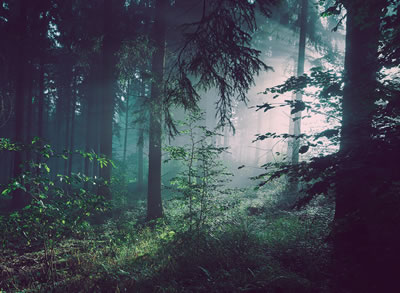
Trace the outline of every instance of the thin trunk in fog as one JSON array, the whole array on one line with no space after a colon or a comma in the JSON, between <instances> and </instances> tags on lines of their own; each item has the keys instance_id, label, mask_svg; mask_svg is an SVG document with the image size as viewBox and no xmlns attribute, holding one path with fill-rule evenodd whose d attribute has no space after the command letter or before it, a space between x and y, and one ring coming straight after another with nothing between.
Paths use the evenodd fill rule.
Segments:
<instances>
[{"instance_id":1,"label":"thin trunk in fog","mask_svg":"<svg viewBox=\"0 0 400 293\"><path fill-rule=\"evenodd\" d=\"M103 26L104 37L103 41L102 72L101 113L101 118L100 122L101 126L100 139L100 153L108 159L112 160L112 131L114 111L114 63L113 65L114 57L114 53L115 41L112 30L114 22L112 1L104 1L103 12ZM110 183L112 166L113 165L109 164L100 169L100 175L103 179L105 184L100 187L101 194L107 199L111 200L111 192L108 185Z\"/></svg>"},{"instance_id":2,"label":"thin trunk in fog","mask_svg":"<svg viewBox=\"0 0 400 293\"><path fill-rule=\"evenodd\" d=\"M142 124L139 130L139 136L137 145L138 149L137 154L137 159L138 161L137 168L138 179L137 179L139 191L140 193L144 193L145 188L144 187L144 129ZM146 85L142 77L141 83L141 87L140 94L142 99L146 97Z\"/></svg>"},{"instance_id":3,"label":"thin trunk in fog","mask_svg":"<svg viewBox=\"0 0 400 293\"><path fill-rule=\"evenodd\" d=\"M64 150L68 152L69 151L70 151L69 147L70 135L70 129L71 109L71 97L70 92L71 94L70 87L70 83L67 84L68 89L68 93L65 97L66 109L66 122L65 141ZM68 173L68 160L64 160L64 174L67 175ZM69 157L69 155L66 156Z\"/></svg>"},{"instance_id":4,"label":"thin trunk in fog","mask_svg":"<svg viewBox=\"0 0 400 293\"><path fill-rule=\"evenodd\" d=\"M223 147L227 149L229 146L229 127L225 125L224 128L224 143ZM226 160L228 160L228 151L225 151L223 155Z\"/></svg>"},{"instance_id":5,"label":"thin trunk in fog","mask_svg":"<svg viewBox=\"0 0 400 293\"><path fill-rule=\"evenodd\" d=\"M101 105L98 104L100 103L95 103L95 101L93 101L93 109L94 113L92 119L92 127L93 135L91 144L91 148L96 154L100 154L100 136L101 128L100 123L97 122L100 121L101 117ZM100 168L99 164L97 160L93 160L92 165L92 176L100 176ZM93 97L94 98L98 96Z\"/></svg>"},{"instance_id":6,"label":"thin trunk in fog","mask_svg":"<svg viewBox=\"0 0 400 293\"><path fill-rule=\"evenodd\" d=\"M90 118L89 109L87 109L85 125L86 129L85 146L85 153L89 153L90 151L90 141L91 129L89 128L90 124ZM84 160L84 173L86 176L90 176L89 169L90 165L90 161L88 157L87 156ZM88 106L87 108L89 108Z\"/></svg>"},{"instance_id":7,"label":"thin trunk in fog","mask_svg":"<svg viewBox=\"0 0 400 293\"><path fill-rule=\"evenodd\" d=\"M307 15L308 9L308 0L301 0L300 25L299 43L297 65L297 70L296 77L303 76L304 72L306 40ZM295 136L294 138L290 140L288 148L288 156L292 165L295 165L299 163L299 156L300 140L298 137L301 133L301 123L302 115L301 110L290 116L290 126L291 134ZM293 177L295 178L290 178L289 189L294 192L296 192L298 188L298 182L297 177ZM295 103L302 103L302 95L299 91L295 95Z\"/></svg>"},{"instance_id":8,"label":"thin trunk in fog","mask_svg":"<svg viewBox=\"0 0 400 293\"><path fill-rule=\"evenodd\" d=\"M137 169L138 174L138 187L140 191L143 191L144 189L144 164L143 160L144 152L144 130L142 129L140 129L138 144L138 150L137 154L138 156L137 161L138 159L138 166L137 164L138 170Z\"/></svg>"},{"instance_id":9,"label":"thin trunk in fog","mask_svg":"<svg viewBox=\"0 0 400 293\"><path fill-rule=\"evenodd\" d=\"M130 79L127 83L127 94L125 98L126 99L125 102L126 111L125 116L125 122L124 139L123 158L123 162L125 166L126 161L127 145L128 135L129 117L129 103L131 92L130 93L131 87L131 82Z\"/></svg>"},{"instance_id":10,"label":"thin trunk in fog","mask_svg":"<svg viewBox=\"0 0 400 293\"><path fill-rule=\"evenodd\" d=\"M260 151L261 145L259 140L257 140L256 143L256 145L254 165L257 166L259 165L260 155ZM261 113L259 110L257 113L257 134L260 134L261 128L261 124L262 120Z\"/></svg>"},{"instance_id":11,"label":"thin trunk in fog","mask_svg":"<svg viewBox=\"0 0 400 293\"><path fill-rule=\"evenodd\" d=\"M73 163L74 140L75 130L75 120L76 112L75 114L76 108L76 101L77 97L76 88L76 80L76 76L73 82L72 95L72 103L71 108L72 106L71 113L71 128L70 141L69 150L70 152L68 162L68 176L71 176Z\"/></svg>"},{"instance_id":12,"label":"thin trunk in fog","mask_svg":"<svg viewBox=\"0 0 400 293\"><path fill-rule=\"evenodd\" d=\"M26 68L25 39L26 31L26 5L25 1L21 0L19 2L20 7L19 8L18 31L18 40L17 53L15 56L16 80L15 87L15 141L20 143L24 141L24 129L25 115L24 94L25 80L24 71ZM12 208L16 209L24 207L24 194L22 190L16 189L12 195ZM22 152L14 152L13 178L17 177L21 174L22 170L20 166L23 160L23 156Z\"/></svg>"},{"instance_id":13,"label":"thin trunk in fog","mask_svg":"<svg viewBox=\"0 0 400 293\"><path fill-rule=\"evenodd\" d=\"M43 126L44 128L43 122L44 102L44 59L42 55L40 58L39 80L39 84L38 103L38 118L37 129L38 137L42 139L43 139Z\"/></svg>"},{"instance_id":14,"label":"thin trunk in fog","mask_svg":"<svg viewBox=\"0 0 400 293\"><path fill-rule=\"evenodd\" d=\"M149 166L148 187L147 210L147 219L150 220L162 217L163 214L161 192L161 164L162 110L162 105L163 101L162 94L162 87L164 70L166 21L165 17L169 1L167 0L157 0L155 3L155 18L151 35L155 46L155 51L152 57L152 70L153 78L151 88L150 107L149 152Z\"/></svg>"},{"instance_id":15,"label":"thin trunk in fog","mask_svg":"<svg viewBox=\"0 0 400 293\"><path fill-rule=\"evenodd\" d=\"M91 152L94 133L93 124L93 122L92 124L94 112L93 105L93 99L92 94L93 96L92 84L90 84L89 87L90 88L89 92L86 97L85 118L85 152L87 153ZM87 156L84 161L84 173L86 176L90 176L90 166L91 162Z\"/></svg>"},{"instance_id":16,"label":"thin trunk in fog","mask_svg":"<svg viewBox=\"0 0 400 293\"><path fill-rule=\"evenodd\" d=\"M29 64L27 70L26 69L27 74L26 79L27 84L27 88L26 95L27 95L26 100L27 115L26 120L26 135L25 139L27 143L30 143L32 140L33 124L34 126L33 119L33 77L34 69L32 65L33 64ZM28 162L31 158L31 151L28 150L26 153L26 159Z\"/></svg>"}]
</instances>

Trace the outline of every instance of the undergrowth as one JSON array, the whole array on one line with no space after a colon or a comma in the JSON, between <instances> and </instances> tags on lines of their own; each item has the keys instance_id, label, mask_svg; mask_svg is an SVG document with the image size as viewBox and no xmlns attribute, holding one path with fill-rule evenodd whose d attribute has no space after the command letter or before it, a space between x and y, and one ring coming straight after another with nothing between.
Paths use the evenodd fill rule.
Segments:
<instances>
[{"instance_id":1,"label":"undergrowth","mask_svg":"<svg viewBox=\"0 0 400 293\"><path fill-rule=\"evenodd\" d=\"M321 292L328 291L327 267L329 263L329 249L326 244L326 240L331 214L328 207L320 208L316 213L312 208L298 212L276 212L272 214L249 215L249 209L237 204L235 207L219 212L210 225L200 231L186 230L177 222L179 210L173 210L163 219L148 226L137 216L143 212L143 207L120 210L119 214L102 226L94 226L83 240L72 239L61 242L54 250L54 265L56 273L50 280L42 263L44 258L43 251L33 252L19 256L9 250L2 253L1 277L0 288L6 292L90 292ZM169 206L175 206L176 202L170 200Z\"/></svg>"}]
</instances>

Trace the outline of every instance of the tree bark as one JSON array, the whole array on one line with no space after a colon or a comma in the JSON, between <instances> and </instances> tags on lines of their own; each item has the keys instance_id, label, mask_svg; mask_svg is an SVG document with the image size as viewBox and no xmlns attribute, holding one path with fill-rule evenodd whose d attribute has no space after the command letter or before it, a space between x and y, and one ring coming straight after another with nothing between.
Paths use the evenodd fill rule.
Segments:
<instances>
[{"instance_id":1,"label":"tree bark","mask_svg":"<svg viewBox=\"0 0 400 293\"><path fill-rule=\"evenodd\" d=\"M123 162L125 166L126 163L127 143L128 137L129 116L129 110L130 104L129 104L131 92L131 81L130 79L127 83L127 91L125 103L126 111L125 116L125 120L124 139L123 158Z\"/></svg>"},{"instance_id":2,"label":"tree bark","mask_svg":"<svg viewBox=\"0 0 400 293\"><path fill-rule=\"evenodd\" d=\"M22 144L24 141L25 107L25 100L24 93L25 79L24 72L26 68L26 57L25 46L26 26L27 22L26 17L27 14L26 9L26 2L23 0L19 0L19 18L16 24L18 33L17 47L18 52L15 56L16 58L15 63L17 71L16 73L15 106L15 141ZM18 189L13 192L11 205L13 209L19 209L23 207L26 201L25 199L26 195L23 191ZM21 165L23 161L23 152L19 151L14 153L13 178L17 178L22 172Z\"/></svg>"},{"instance_id":3,"label":"tree bark","mask_svg":"<svg viewBox=\"0 0 400 293\"><path fill-rule=\"evenodd\" d=\"M299 45L298 50L297 69L296 76L299 77L304 74L305 57L306 41L307 27L308 7L308 0L301 0L300 24ZM291 115L290 120L290 134L294 135L294 138L290 139L288 147L288 154L290 161L291 165L297 165L299 162L299 156L300 140L298 137L301 133L301 125L302 113L303 112L299 111ZM292 203L295 199L296 195L298 191L298 180L296 175L289 177L289 193L293 197L288 199ZM294 101L297 103L302 103L302 95L299 91L295 95Z\"/></svg>"},{"instance_id":4,"label":"tree bark","mask_svg":"<svg viewBox=\"0 0 400 293\"><path fill-rule=\"evenodd\" d=\"M102 90L101 116L100 149L100 153L108 159L112 160L112 131L114 111L114 95L115 97L114 86L115 80L114 73L115 59L114 61L115 43L112 29L114 22L113 9L112 0L104 0L104 4L103 19L104 23L103 32L104 32L102 64L103 65L102 72L103 92ZM100 177L102 177L104 181L100 188L100 192L106 199L111 200L111 192L108 185L110 183L112 166L111 164L107 164L107 166L103 166L100 170Z\"/></svg>"},{"instance_id":5,"label":"tree bark","mask_svg":"<svg viewBox=\"0 0 400 293\"><path fill-rule=\"evenodd\" d=\"M68 176L70 177L72 172L73 160L74 143L75 127L75 116L77 95L76 88L76 82L77 84L76 78L78 77L75 77L73 81L72 89L72 93L71 118L71 127L70 140L69 151L70 151L68 163Z\"/></svg>"},{"instance_id":6,"label":"tree bark","mask_svg":"<svg viewBox=\"0 0 400 293\"><path fill-rule=\"evenodd\" d=\"M139 190L141 193L144 192L144 164L143 160L144 150L144 131L145 130L141 129L139 131L139 137L137 147L138 145L138 153L137 151L138 156L137 161L138 159L138 166L137 164L138 170L138 186Z\"/></svg>"},{"instance_id":7,"label":"tree bark","mask_svg":"<svg viewBox=\"0 0 400 293\"><path fill-rule=\"evenodd\" d=\"M40 58L39 80L39 84L38 105L38 122L37 129L38 137L43 140L44 135L43 126L44 128L43 122L44 102L44 59L42 55Z\"/></svg>"},{"instance_id":8,"label":"tree bark","mask_svg":"<svg viewBox=\"0 0 400 293\"><path fill-rule=\"evenodd\" d=\"M169 1L167 0L157 0L155 4L155 19L151 35L155 46L155 51L152 57L152 69L153 79L151 87L150 120L149 145L149 165L148 188L147 213L147 219L151 220L162 217L163 215L161 192L161 164L162 110L162 105L163 101L162 94L162 88L164 69L165 49L166 21L165 16Z\"/></svg>"},{"instance_id":9,"label":"tree bark","mask_svg":"<svg viewBox=\"0 0 400 293\"><path fill-rule=\"evenodd\" d=\"M68 152L70 151L69 147L70 135L70 131L71 111L71 104L72 92L71 88L72 74L72 66L71 69L68 65L68 72L66 88L66 93L64 97L66 110L66 124L65 137L65 141L64 150ZM67 175L68 173L68 160L64 160L64 174ZM69 157L69 155L66 156Z\"/></svg>"},{"instance_id":10,"label":"tree bark","mask_svg":"<svg viewBox=\"0 0 400 293\"><path fill-rule=\"evenodd\" d=\"M368 1L355 0L344 2L347 10L345 68L345 82L342 105L343 112L341 132L340 155L342 159L340 169L337 173L336 196L336 207L333 231L334 265L335 273L341 292L390 292L384 289L388 282L379 279L385 275L384 280L392 273L376 259L386 250L382 246L382 251L377 251L376 246L378 235L375 221L376 207L380 201L374 191L373 185L377 183L373 168L368 161L368 149L371 145L372 113L375 107L378 64L379 29L382 8L384 1L374 0Z\"/></svg>"}]
</instances>

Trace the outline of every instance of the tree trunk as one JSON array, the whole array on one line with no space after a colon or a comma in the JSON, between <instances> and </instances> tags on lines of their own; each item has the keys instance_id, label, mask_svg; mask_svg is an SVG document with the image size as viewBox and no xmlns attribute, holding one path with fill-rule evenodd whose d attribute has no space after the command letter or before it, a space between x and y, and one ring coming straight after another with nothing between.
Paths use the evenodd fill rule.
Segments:
<instances>
[{"instance_id":1,"label":"tree trunk","mask_svg":"<svg viewBox=\"0 0 400 293\"><path fill-rule=\"evenodd\" d=\"M19 143L25 142L24 141L25 106L25 99L24 94L25 80L24 71L26 68L25 39L26 31L26 4L24 0L20 0L18 27L18 46L15 63L17 72L16 71L15 108L15 141ZM26 195L22 190L18 189L13 192L11 205L13 209L20 209L25 205L26 201L25 199ZM20 151L16 151L14 155L13 177L15 178L21 175L22 171L20 166L23 161L23 153Z\"/></svg>"},{"instance_id":2,"label":"tree trunk","mask_svg":"<svg viewBox=\"0 0 400 293\"><path fill-rule=\"evenodd\" d=\"M38 122L37 129L38 137L42 140L44 136L43 127L43 122L44 102L44 59L42 55L40 59L39 80L39 84L38 105Z\"/></svg>"},{"instance_id":3,"label":"tree trunk","mask_svg":"<svg viewBox=\"0 0 400 293\"><path fill-rule=\"evenodd\" d=\"M144 192L144 165L143 161L144 149L144 130L142 129L140 129L139 137L138 142L138 153L137 151L138 156L137 161L138 159L138 184L138 188L140 192L140 193Z\"/></svg>"},{"instance_id":4,"label":"tree trunk","mask_svg":"<svg viewBox=\"0 0 400 293\"><path fill-rule=\"evenodd\" d=\"M151 87L150 120L149 145L149 165L148 188L147 213L147 219L152 220L163 216L161 192L161 152L162 120L162 105L163 101L162 94L162 88L164 69L165 47L166 21L165 16L169 1L167 0L156 0L155 7L155 19L151 35L155 46L155 51L152 57L152 67L153 79Z\"/></svg>"},{"instance_id":5,"label":"tree trunk","mask_svg":"<svg viewBox=\"0 0 400 293\"><path fill-rule=\"evenodd\" d=\"M342 292L388 292L388 278L394 274L391 268L379 263L380 259L386 248L377 249L377 242L382 241L378 235L377 230L386 229L382 227L378 228L376 221L377 208L380 200L374 192L373 184L377 183L373 168L367 160L367 151L371 144L372 114L375 107L375 92L377 83L379 31L381 12L384 1L375 0L369 1L346 1L347 16L346 29L345 82L342 105L343 111L341 134L340 154L343 160L337 173L336 200L336 207L333 232L334 264L336 278Z\"/></svg>"},{"instance_id":6,"label":"tree trunk","mask_svg":"<svg viewBox=\"0 0 400 293\"><path fill-rule=\"evenodd\" d=\"M68 163L68 176L70 177L72 172L73 160L74 143L75 127L75 117L77 93L76 90L76 86L77 80L76 82L77 77L76 76L73 82L72 95L72 103L71 108L72 106L71 113L71 127L70 140L69 151L70 151Z\"/></svg>"},{"instance_id":7,"label":"tree trunk","mask_svg":"<svg viewBox=\"0 0 400 293\"><path fill-rule=\"evenodd\" d=\"M69 147L70 135L70 130L71 110L71 98L72 93L71 88L71 83L68 75L67 83L66 86L68 90L66 91L67 93L64 97L65 101L66 111L66 122L65 141L64 150L68 152L70 151ZM64 160L64 174L67 175L68 173L68 160ZM69 154L65 156L69 157ZM68 70L70 69L69 67Z\"/></svg>"},{"instance_id":8,"label":"tree trunk","mask_svg":"<svg viewBox=\"0 0 400 293\"><path fill-rule=\"evenodd\" d=\"M101 117L100 148L100 153L108 159L112 160L112 131L114 111L114 85L115 81L114 74L114 63L115 41L112 30L114 21L112 0L104 0L104 4L103 19L104 23L103 32L104 32L102 64L103 65L102 72L102 91L101 95L102 99L101 108ZM100 170L100 177L102 177L104 181L100 188L100 192L106 199L111 200L111 193L109 187L111 176L112 165L108 164L107 166L103 166Z\"/></svg>"},{"instance_id":9,"label":"tree trunk","mask_svg":"<svg viewBox=\"0 0 400 293\"><path fill-rule=\"evenodd\" d=\"M296 76L298 77L304 74L305 57L306 41L306 33L308 9L308 0L301 0L300 24L299 45L298 50L297 69ZM301 123L302 115L301 111L291 114L290 121L290 134L294 135L294 138L290 139L288 147L288 154L290 161L291 165L297 165L299 162L299 156L300 140L298 137L301 133ZM293 197L288 199L292 203L295 199L298 189L298 180L296 174L289 179L289 193ZM298 92L295 95L294 101L297 103L302 103L302 94Z\"/></svg>"},{"instance_id":10,"label":"tree trunk","mask_svg":"<svg viewBox=\"0 0 400 293\"><path fill-rule=\"evenodd\" d=\"M26 78L27 88L26 95L27 93L26 102L26 108L27 112L26 123L25 128L26 126L26 135L25 139L28 144L32 141L32 134L34 130L33 128L34 124L33 107L33 81L34 69L32 64L30 64L26 66L28 67L26 71L27 75ZM31 152L29 149L26 153L26 160L29 161L31 160Z\"/></svg>"},{"instance_id":11,"label":"tree trunk","mask_svg":"<svg viewBox=\"0 0 400 293\"><path fill-rule=\"evenodd\" d=\"M94 70L92 69L89 74L88 81L88 91L86 92L85 101L85 152L89 153L95 150L95 139L97 131L95 120L99 115L97 115L96 107L94 99L96 95L95 94L95 90L96 84L94 81L96 80ZM84 174L89 177L90 176L95 176L94 169L93 165L95 164L92 160L91 162L87 156L84 161ZM87 184L84 185L87 187Z\"/></svg>"},{"instance_id":12,"label":"tree trunk","mask_svg":"<svg viewBox=\"0 0 400 293\"><path fill-rule=\"evenodd\" d=\"M127 91L125 104L126 108L125 119L124 140L123 157L123 161L125 167L126 161L127 145L128 135L129 117L129 103L131 92L131 83L130 79L127 83Z\"/></svg>"}]
</instances>

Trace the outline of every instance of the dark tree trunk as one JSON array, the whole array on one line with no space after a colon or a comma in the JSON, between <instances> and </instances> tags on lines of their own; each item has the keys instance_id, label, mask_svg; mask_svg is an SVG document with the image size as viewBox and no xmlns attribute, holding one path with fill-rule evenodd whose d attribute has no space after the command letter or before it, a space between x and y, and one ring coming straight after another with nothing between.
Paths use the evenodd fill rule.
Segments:
<instances>
[{"instance_id":1,"label":"dark tree trunk","mask_svg":"<svg viewBox=\"0 0 400 293\"><path fill-rule=\"evenodd\" d=\"M126 109L125 118L124 140L123 156L123 160L124 166L126 163L127 143L128 139L128 135L129 119L129 110L130 104L129 104L131 92L131 82L129 79L127 86L127 91L125 105Z\"/></svg>"},{"instance_id":2,"label":"dark tree trunk","mask_svg":"<svg viewBox=\"0 0 400 293\"><path fill-rule=\"evenodd\" d=\"M91 151L91 138L92 134L91 119L91 110L90 112L91 107L89 106L91 106L89 101L87 101L85 115L86 115L85 120L85 152L88 153ZM84 161L84 174L89 177L90 175L90 161L88 157L86 157ZM88 97L88 99L90 98L92 97Z\"/></svg>"},{"instance_id":3,"label":"dark tree trunk","mask_svg":"<svg viewBox=\"0 0 400 293\"><path fill-rule=\"evenodd\" d=\"M18 43L17 47L18 53L14 56L16 57L15 64L17 72L16 71L15 108L15 142L24 143L25 106L25 99L24 94L25 80L24 71L26 67L25 37L26 33L26 4L24 0L20 0L19 3L20 7L18 23L15 25L18 25L17 29L18 33ZM24 192L18 189L13 192L11 205L13 209L18 209L23 207L26 202L25 198L26 196ZM23 153L20 151L16 151L14 156L13 175L14 178L20 176L22 172L21 165L23 161Z\"/></svg>"},{"instance_id":4,"label":"dark tree trunk","mask_svg":"<svg viewBox=\"0 0 400 293\"><path fill-rule=\"evenodd\" d=\"M71 115L71 129L70 140L69 151L70 151L68 163L68 173L67 173L69 177L71 176L73 163L73 152L75 147L74 144L75 127L76 101L77 97L76 86L76 76L73 82L72 95Z\"/></svg>"},{"instance_id":5,"label":"dark tree trunk","mask_svg":"<svg viewBox=\"0 0 400 293\"><path fill-rule=\"evenodd\" d=\"M140 192L143 192L144 188L144 164L143 160L144 152L144 130L142 129L140 129L138 144L138 153L137 151L138 157L138 182L138 187Z\"/></svg>"},{"instance_id":6,"label":"dark tree trunk","mask_svg":"<svg viewBox=\"0 0 400 293\"><path fill-rule=\"evenodd\" d=\"M333 231L334 261L335 275L341 292L387 292L389 281L394 273L388 266L382 263L382 256L385 252L386 248L377 243L382 240L378 231L383 229L380 225L376 215L380 212L377 208L381 200L372 186L384 178L378 178L368 160L368 150L371 145L372 113L375 107L374 103L376 99L375 92L377 84L376 78L378 69L378 54L380 18L384 1L377 0L367 1L355 0L357 1L346 1L347 16L346 35L345 72L345 83L342 106L343 110L340 152L343 161L337 174L335 223Z\"/></svg>"},{"instance_id":7,"label":"dark tree trunk","mask_svg":"<svg viewBox=\"0 0 400 293\"><path fill-rule=\"evenodd\" d=\"M145 191L144 180L144 130L143 125L140 125L138 142L137 145L138 148L137 153L138 157L137 158L138 162L137 167L138 184L139 192L143 195ZM140 98L142 99L146 98L146 84L142 78L140 85L141 89L140 90Z\"/></svg>"},{"instance_id":8,"label":"dark tree trunk","mask_svg":"<svg viewBox=\"0 0 400 293\"><path fill-rule=\"evenodd\" d=\"M63 98L65 98L66 116L66 124L65 137L65 141L64 150L68 152L69 151L70 131L71 110L71 88L70 90L71 85L69 82L66 86L68 87L67 93L69 93ZM67 175L68 173L68 160L64 160L64 174ZM65 156L69 157L69 154Z\"/></svg>"},{"instance_id":9,"label":"dark tree trunk","mask_svg":"<svg viewBox=\"0 0 400 293\"><path fill-rule=\"evenodd\" d=\"M43 139L44 135L43 126L44 128L43 122L44 102L44 64L43 57L40 58L39 80L39 84L38 103L38 116L37 129L38 137L42 139Z\"/></svg>"},{"instance_id":10,"label":"dark tree trunk","mask_svg":"<svg viewBox=\"0 0 400 293\"><path fill-rule=\"evenodd\" d=\"M98 155L98 125L97 121L99 121L100 117L98 109L98 103L96 103L96 98L99 94L99 77L97 73L99 71L93 63L92 68L89 74L87 82L87 91L85 97L85 152L96 152ZM86 176L97 176L97 164L95 160L91 161L86 156L84 164L84 172Z\"/></svg>"},{"instance_id":11,"label":"dark tree trunk","mask_svg":"<svg viewBox=\"0 0 400 293\"><path fill-rule=\"evenodd\" d=\"M151 87L150 120L149 139L149 165L148 188L147 213L147 219L150 220L162 217L163 214L161 192L161 152L162 120L162 105L163 101L162 94L162 88L164 69L165 47L166 22L165 17L169 2L166 0L157 0L155 4L155 11L156 9L155 19L151 35L155 46L155 51L152 57L152 65L153 81Z\"/></svg>"},{"instance_id":12,"label":"dark tree trunk","mask_svg":"<svg viewBox=\"0 0 400 293\"><path fill-rule=\"evenodd\" d=\"M26 71L28 73L26 77L27 90L26 92L27 96L26 101L26 106L27 114L25 126L26 128L26 135L25 139L28 144L32 141L32 134L34 130L33 127L34 126L33 115L34 108L33 107L33 83L34 69L32 64L30 64L26 66L28 67ZM26 153L26 160L30 162L31 156L31 151L28 150Z\"/></svg>"},{"instance_id":13,"label":"dark tree trunk","mask_svg":"<svg viewBox=\"0 0 400 293\"><path fill-rule=\"evenodd\" d=\"M112 30L114 21L113 16L113 8L112 1L108 0L104 0L104 6L103 17L104 25L103 30L104 34L102 64L102 91L101 95L102 99L101 108L101 118L100 125L101 123L100 142L100 153L108 159L112 160L112 131L114 111L114 85L115 81L114 72L114 63L115 41ZM100 192L106 199L111 200L111 193L108 184L110 183L112 166L113 165L109 164L100 169L100 175L103 179L105 184L100 187Z\"/></svg>"}]
</instances>

